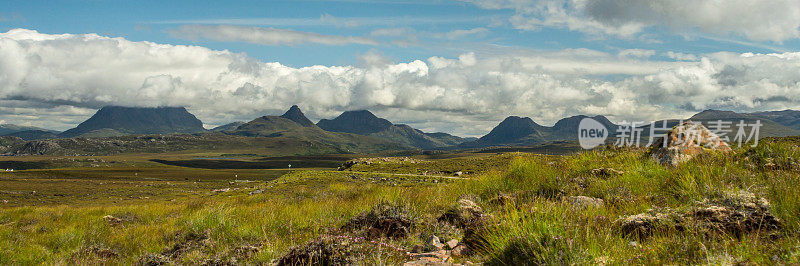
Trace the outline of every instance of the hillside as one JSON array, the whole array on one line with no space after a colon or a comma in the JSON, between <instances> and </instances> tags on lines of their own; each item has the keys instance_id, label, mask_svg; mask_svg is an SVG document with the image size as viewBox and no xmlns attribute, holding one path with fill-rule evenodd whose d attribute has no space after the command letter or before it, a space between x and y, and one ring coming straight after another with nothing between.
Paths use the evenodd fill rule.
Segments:
<instances>
[{"instance_id":1,"label":"hillside","mask_svg":"<svg viewBox=\"0 0 800 266\"><path fill-rule=\"evenodd\" d=\"M154 108L132 107L108 106L102 108L93 116L76 127L58 135L67 138L80 136L93 131L102 130L111 130L124 134L160 134L183 133L196 133L205 131L202 122L182 107L160 107Z\"/></svg>"},{"instance_id":2,"label":"hillside","mask_svg":"<svg viewBox=\"0 0 800 266\"><path fill-rule=\"evenodd\" d=\"M462 138L443 133L428 134L404 124L394 124L388 120L378 117L366 110L360 110L358 111L348 111L331 120L323 119L318 122L317 126L327 131L349 133L376 137L418 148L425 149L442 148L464 142Z\"/></svg>"}]
</instances>

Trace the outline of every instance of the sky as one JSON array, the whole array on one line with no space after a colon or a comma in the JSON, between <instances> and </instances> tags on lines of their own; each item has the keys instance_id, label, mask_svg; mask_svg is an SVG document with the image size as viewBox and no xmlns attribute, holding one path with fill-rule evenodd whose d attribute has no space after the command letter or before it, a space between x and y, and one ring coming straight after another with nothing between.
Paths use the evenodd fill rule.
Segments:
<instances>
[{"instance_id":1,"label":"sky","mask_svg":"<svg viewBox=\"0 0 800 266\"><path fill-rule=\"evenodd\" d=\"M76 126L103 106L185 106L209 127L269 115L278 115L296 103L313 120L335 117L343 111L366 109L395 123L404 123L427 132L445 132L463 136L481 136L509 115L529 117L541 125L552 125L560 118L576 115L605 115L614 122L685 118L705 109L719 109L743 112L800 108L800 2L793 0L684 0L662 1L634 0L458 0L223 1L41 1L0 1L0 122L62 130Z\"/></svg>"}]
</instances>

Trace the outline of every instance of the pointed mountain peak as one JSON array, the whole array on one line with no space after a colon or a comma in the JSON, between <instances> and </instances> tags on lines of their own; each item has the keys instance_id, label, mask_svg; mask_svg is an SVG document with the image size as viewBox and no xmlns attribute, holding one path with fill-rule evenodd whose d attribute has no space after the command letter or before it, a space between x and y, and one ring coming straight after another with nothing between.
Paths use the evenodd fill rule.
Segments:
<instances>
[{"instance_id":1,"label":"pointed mountain peak","mask_svg":"<svg viewBox=\"0 0 800 266\"><path fill-rule=\"evenodd\" d=\"M282 117L293 121L305 127L313 127L314 123L307 118L300 109L297 105L293 105L287 112L280 116Z\"/></svg>"}]
</instances>

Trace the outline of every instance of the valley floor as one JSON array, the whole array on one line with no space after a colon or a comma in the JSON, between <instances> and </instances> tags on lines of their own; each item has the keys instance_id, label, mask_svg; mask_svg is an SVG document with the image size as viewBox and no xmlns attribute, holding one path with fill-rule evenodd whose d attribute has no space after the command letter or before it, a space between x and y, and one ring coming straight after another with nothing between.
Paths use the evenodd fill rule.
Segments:
<instances>
[{"instance_id":1,"label":"valley floor","mask_svg":"<svg viewBox=\"0 0 800 266\"><path fill-rule=\"evenodd\" d=\"M733 154L701 156L676 168L665 168L646 157L643 150L600 150L562 156L523 153L473 154L356 159L340 172L326 164L298 169L230 169L194 168L156 163L146 158L97 158L104 161L59 165L49 168L0 173L0 264L151 264L166 263L219 265L228 264L268 264L343 263L396 265L419 259L418 253L440 249L429 244L432 235L445 242L455 239L461 248L445 247L440 258L455 263L482 263L491 265L547 264L800 264L800 142L792 138L761 142L758 148L736 150ZM165 158L169 161L190 161L193 157ZM25 158L36 163L43 158ZM254 158L240 161L256 162Z\"/></svg>"}]
</instances>

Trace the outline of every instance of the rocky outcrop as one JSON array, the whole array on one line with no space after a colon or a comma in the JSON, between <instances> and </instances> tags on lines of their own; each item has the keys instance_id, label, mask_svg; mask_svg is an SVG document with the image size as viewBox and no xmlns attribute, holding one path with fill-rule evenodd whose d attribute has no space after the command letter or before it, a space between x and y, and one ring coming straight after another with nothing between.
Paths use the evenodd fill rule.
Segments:
<instances>
[{"instance_id":1,"label":"rocky outcrop","mask_svg":"<svg viewBox=\"0 0 800 266\"><path fill-rule=\"evenodd\" d=\"M53 154L63 149L56 141L50 140L40 140L38 141L31 141L26 143L18 150L14 151L14 155L44 155Z\"/></svg>"},{"instance_id":2,"label":"rocky outcrop","mask_svg":"<svg viewBox=\"0 0 800 266\"><path fill-rule=\"evenodd\" d=\"M700 154L714 152L730 152L732 148L718 136L699 123L688 121L674 127L662 137L656 140L650 147L647 154L663 165L676 166L691 159Z\"/></svg>"},{"instance_id":3,"label":"rocky outcrop","mask_svg":"<svg viewBox=\"0 0 800 266\"><path fill-rule=\"evenodd\" d=\"M660 231L668 231L668 229L683 230L691 226L715 232L729 233L738 236L746 233L758 231L769 232L777 230L782 227L781 221L770 212L770 204L766 199L757 197L749 192L743 192L729 193L716 200L705 200L696 206L684 211L679 211L666 208L662 209L651 209L644 213L621 217L614 222L614 228L624 234L633 234L641 236L648 236Z\"/></svg>"}]
</instances>

